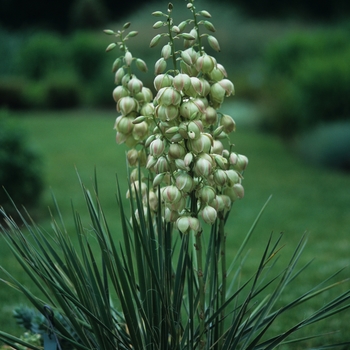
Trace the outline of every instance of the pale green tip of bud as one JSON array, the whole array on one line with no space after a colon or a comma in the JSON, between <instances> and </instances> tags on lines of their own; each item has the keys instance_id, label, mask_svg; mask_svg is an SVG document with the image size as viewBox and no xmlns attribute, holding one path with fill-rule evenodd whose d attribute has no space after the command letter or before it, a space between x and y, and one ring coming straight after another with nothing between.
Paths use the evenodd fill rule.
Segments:
<instances>
[{"instance_id":1,"label":"pale green tip of bud","mask_svg":"<svg viewBox=\"0 0 350 350\"><path fill-rule=\"evenodd\" d=\"M116 43L112 43L108 45L106 49L106 52L108 52L112 50L117 46Z\"/></svg>"},{"instance_id":2,"label":"pale green tip of bud","mask_svg":"<svg viewBox=\"0 0 350 350\"><path fill-rule=\"evenodd\" d=\"M103 30L105 34L109 35L113 35L116 33L114 31L109 29L104 29L106 30Z\"/></svg>"}]
</instances>

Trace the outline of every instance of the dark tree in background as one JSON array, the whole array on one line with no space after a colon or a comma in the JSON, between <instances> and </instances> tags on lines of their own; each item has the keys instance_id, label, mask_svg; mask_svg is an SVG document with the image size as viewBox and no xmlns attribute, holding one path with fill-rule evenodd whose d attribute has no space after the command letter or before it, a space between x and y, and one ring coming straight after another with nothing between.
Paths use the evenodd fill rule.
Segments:
<instances>
[{"instance_id":1,"label":"dark tree in background","mask_svg":"<svg viewBox=\"0 0 350 350\"><path fill-rule=\"evenodd\" d=\"M294 17L312 20L321 20L325 21L342 19L350 16L350 0L294 0L292 1L280 0L218 0L217 1L239 7L241 9L248 15L261 18L282 17Z\"/></svg>"},{"instance_id":2,"label":"dark tree in background","mask_svg":"<svg viewBox=\"0 0 350 350\"><path fill-rule=\"evenodd\" d=\"M134 11L135 8L151 2L156 2L156 0L55 0L51 1L45 0L0 0L0 26L13 30L18 30L25 29L29 27L50 29L62 32L66 32L76 28L97 27L111 20L118 20ZM218 3L231 5L239 8L248 15L259 17L299 17L304 19L319 20L335 20L350 16L350 0L295 0L291 1L271 0L216 0ZM167 0L158 0L162 4L167 3ZM173 0L174 3L181 0ZM200 5L200 0L196 1Z\"/></svg>"},{"instance_id":3,"label":"dark tree in background","mask_svg":"<svg viewBox=\"0 0 350 350\"><path fill-rule=\"evenodd\" d=\"M45 28L62 32L66 32L74 28L78 25L83 28L87 26L86 21L92 21L95 25L99 25L102 21L117 20L121 18L134 10L136 6L142 6L146 1L134 0L56 0L51 1L45 0L0 0L0 26L13 30L21 30L29 27L41 29ZM77 10L85 11L85 18L77 16Z\"/></svg>"}]
</instances>

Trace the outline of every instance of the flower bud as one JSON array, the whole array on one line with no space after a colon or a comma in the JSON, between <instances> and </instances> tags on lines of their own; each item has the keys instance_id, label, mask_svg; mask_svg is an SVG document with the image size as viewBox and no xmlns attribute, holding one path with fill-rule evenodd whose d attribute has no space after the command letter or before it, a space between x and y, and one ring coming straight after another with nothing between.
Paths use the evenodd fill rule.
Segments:
<instances>
[{"instance_id":1,"label":"flower bud","mask_svg":"<svg viewBox=\"0 0 350 350\"><path fill-rule=\"evenodd\" d=\"M193 140L195 140L199 139L201 135L201 131L203 131L203 128L200 127L200 124L198 124L192 121L188 124L187 129L188 137Z\"/></svg>"},{"instance_id":2,"label":"flower bud","mask_svg":"<svg viewBox=\"0 0 350 350\"><path fill-rule=\"evenodd\" d=\"M223 191L223 193L224 195L229 197L231 201L232 202L236 201L239 198L235 191L233 187L225 187Z\"/></svg>"},{"instance_id":3,"label":"flower bud","mask_svg":"<svg viewBox=\"0 0 350 350\"><path fill-rule=\"evenodd\" d=\"M159 42L162 36L161 34L157 34L151 41L149 46L151 47L151 48L156 46Z\"/></svg>"},{"instance_id":4,"label":"flower bud","mask_svg":"<svg viewBox=\"0 0 350 350\"><path fill-rule=\"evenodd\" d=\"M210 91L210 85L208 81L202 78L191 77L191 84L193 88L198 95L202 97L204 97L208 95Z\"/></svg>"},{"instance_id":5,"label":"flower bud","mask_svg":"<svg viewBox=\"0 0 350 350\"><path fill-rule=\"evenodd\" d=\"M176 226L179 231L184 234L187 233L190 227L190 222L189 217L185 216L181 216L183 217L178 218L176 222Z\"/></svg>"},{"instance_id":6,"label":"flower bud","mask_svg":"<svg viewBox=\"0 0 350 350\"><path fill-rule=\"evenodd\" d=\"M108 45L106 49L106 52L108 52L112 50L117 46L116 43L112 43Z\"/></svg>"},{"instance_id":7,"label":"flower bud","mask_svg":"<svg viewBox=\"0 0 350 350\"><path fill-rule=\"evenodd\" d=\"M154 23L153 28L156 29L157 29L163 26L164 24L164 22L162 21L158 21Z\"/></svg>"},{"instance_id":8,"label":"flower bud","mask_svg":"<svg viewBox=\"0 0 350 350\"><path fill-rule=\"evenodd\" d=\"M179 115L180 114L179 109L177 106L172 105L168 106L158 105L155 110L155 116L161 120L164 121L170 121L176 119Z\"/></svg>"},{"instance_id":9,"label":"flower bud","mask_svg":"<svg viewBox=\"0 0 350 350\"><path fill-rule=\"evenodd\" d=\"M235 185L233 184L239 183L240 179L239 175L238 174L235 170L229 169L231 170L227 170L226 173L228 180L228 186L232 187Z\"/></svg>"},{"instance_id":10,"label":"flower bud","mask_svg":"<svg viewBox=\"0 0 350 350\"><path fill-rule=\"evenodd\" d=\"M212 101L221 104L224 100L225 94L226 92L224 88L218 83L215 83L211 86L210 91L210 96Z\"/></svg>"},{"instance_id":11,"label":"flower bud","mask_svg":"<svg viewBox=\"0 0 350 350\"><path fill-rule=\"evenodd\" d=\"M133 58L131 52L127 51L125 54L124 59L127 66L130 66Z\"/></svg>"},{"instance_id":12,"label":"flower bud","mask_svg":"<svg viewBox=\"0 0 350 350\"><path fill-rule=\"evenodd\" d=\"M140 114L148 117L153 115L154 113L154 107L153 103L144 103L140 111Z\"/></svg>"},{"instance_id":13,"label":"flower bud","mask_svg":"<svg viewBox=\"0 0 350 350\"><path fill-rule=\"evenodd\" d=\"M242 155L239 154L238 157L237 163L233 167L239 171L244 171L246 168L248 164L248 158L246 156Z\"/></svg>"},{"instance_id":14,"label":"flower bud","mask_svg":"<svg viewBox=\"0 0 350 350\"><path fill-rule=\"evenodd\" d=\"M208 126L216 124L218 118L217 113L217 112L213 107L209 106L206 109L204 114L203 114L201 119L206 126Z\"/></svg>"},{"instance_id":15,"label":"flower bud","mask_svg":"<svg viewBox=\"0 0 350 350\"><path fill-rule=\"evenodd\" d=\"M169 128L167 128L165 133L169 135L172 134L176 134L178 132L179 128L178 126L174 126Z\"/></svg>"},{"instance_id":16,"label":"flower bud","mask_svg":"<svg viewBox=\"0 0 350 350\"><path fill-rule=\"evenodd\" d=\"M193 169L196 175L200 177L208 178L212 171L212 162L207 159L203 157L198 157L196 160L195 164Z\"/></svg>"},{"instance_id":17,"label":"flower bud","mask_svg":"<svg viewBox=\"0 0 350 350\"><path fill-rule=\"evenodd\" d=\"M136 166L138 162L138 151L136 149L132 149L127 152L127 156L128 164L131 166Z\"/></svg>"},{"instance_id":18,"label":"flower bud","mask_svg":"<svg viewBox=\"0 0 350 350\"><path fill-rule=\"evenodd\" d=\"M213 155L216 163L219 167L221 169L227 169L227 159L220 155L216 154Z\"/></svg>"},{"instance_id":19,"label":"flower bud","mask_svg":"<svg viewBox=\"0 0 350 350\"><path fill-rule=\"evenodd\" d=\"M166 70L167 64L164 58L163 57L159 59L158 59L156 63L155 64L155 75L157 75L162 73Z\"/></svg>"},{"instance_id":20,"label":"flower bud","mask_svg":"<svg viewBox=\"0 0 350 350\"><path fill-rule=\"evenodd\" d=\"M171 86L174 78L171 75L167 74L160 74L156 76L154 80L154 86L157 91L158 91L162 88Z\"/></svg>"},{"instance_id":21,"label":"flower bud","mask_svg":"<svg viewBox=\"0 0 350 350\"><path fill-rule=\"evenodd\" d=\"M210 35L207 37L209 45L216 51L219 52L221 51L219 43L217 39L213 36Z\"/></svg>"},{"instance_id":22,"label":"flower bud","mask_svg":"<svg viewBox=\"0 0 350 350\"><path fill-rule=\"evenodd\" d=\"M175 34L179 34L181 32L179 27L175 25L173 27L172 25L171 31L175 33Z\"/></svg>"},{"instance_id":23,"label":"flower bud","mask_svg":"<svg viewBox=\"0 0 350 350\"><path fill-rule=\"evenodd\" d=\"M187 193L191 191L192 191L193 187L194 187L194 183L193 178L186 172L183 171L179 172L176 178L176 185L178 189L182 191Z\"/></svg>"},{"instance_id":24,"label":"flower bud","mask_svg":"<svg viewBox=\"0 0 350 350\"><path fill-rule=\"evenodd\" d=\"M150 154L155 157L159 157L160 156L164 153L165 147L165 142L162 140L158 138L151 142L150 147Z\"/></svg>"},{"instance_id":25,"label":"flower bud","mask_svg":"<svg viewBox=\"0 0 350 350\"><path fill-rule=\"evenodd\" d=\"M174 185L170 185L163 188L163 189L161 192L162 199L163 199L165 203L173 203L177 202L182 198L180 190L175 186Z\"/></svg>"},{"instance_id":26,"label":"flower bud","mask_svg":"<svg viewBox=\"0 0 350 350\"><path fill-rule=\"evenodd\" d=\"M128 85L128 90L133 94L131 95L135 95L140 92L141 92L142 88L143 88L143 84L141 80L140 80L134 76L129 80Z\"/></svg>"},{"instance_id":27,"label":"flower bud","mask_svg":"<svg viewBox=\"0 0 350 350\"><path fill-rule=\"evenodd\" d=\"M161 88L154 99L155 102L164 106L168 106L172 105L179 106L181 102L181 94L173 88L171 87L164 87L166 88Z\"/></svg>"},{"instance_id":28,"label":"flower bud","mask_svg":"<svg viewBox=\"0 0 350 350\"><path fill-rule=\"evenodd\" d=\"M185 171L189 171L190 170L189 167L186 166L184 160L182 159L175 159L175 165L176 169Z\"/></svg>"},{"instance_id":29,"label":"flower bud","mask_svg":"<svg viewBox=\"0 0 350 350\"><path fill-rule=\"evenodd\" d=\"M154 156L149 156L147 162L146 167L147 169L151 169L157 162L158 161L157 158L153 157Z\"/></svg>"},{"instance_id":30,"label":"flower bud","mask_svg":"<svg viewBox=\"0 0 350 350\"><path fill-rule=\"evenodd\" d=\"M145 205L149 204L150 209L154 212L156 212L158 209L158 205L159 201L157 196L155 192L153 191L149 191L148 197L146 196L144 196L144 201L143 201Z\"/></svg>"},{"instance_id":31,"label":"flower bud","mask_svg":"<svg viewBox=\"0 0 350 350\"><path fill-rule=\"evenodd\" d=\"M222 153L224 149L224 147L221 141L217 140L213 140L213 145L210 151L210 153L220 155L222 155Z\"/></svg>"},{"instance_id":32,"label":"flower bud","mask_svg":"<svg viewBox=\"0 0 350 350\"><path fill-rule=\"evenodd\" d=\"M181 52L181 57L184 62L188 65L191 66L193 63L190 55L186 50Z\"/></svg>"},{"instance_id":33,"label":"flower bud","mask_svg":"<svg viewBox=\"0 0 350 350\"><path fill-rule=\"evenodd\" d=\"M172 202L166 203L166 206L173 211L176 211L181 212L185 209L186 205L186 199L185 197L181 197L178 201L174 202Z\"/></svg>"},{"instance_id":34,"label":"flower bud","mask_svg":"<svg viewBox=\"0 0 350 350\"><path fill-rule=\"evenodd\" d=\"M193 152L194 154L198 154L202 152L205 153L209 153L212 145L212 139L210 134L202 133L198 139L189 140L188 146L189 150Z\"/></svg>"},{"instance_id":35,"label":"flower bud","mask_svg":"<svg viewBox=\"0 0 350 350\"><path fill-rule=\"evenodd\" d=\"M141 181L137 180L130 184L132 198L135 198L136 194L137 193L143 196L146 194L147 190L147 185L143 182L139 182ZM126 196L126 198L130 198L130 190L128 190Z\"/></svg>"},{"instance_id":36,"label":"flower bud","mask_svg":"<svg viewBox=\"0 0 350 350\"><path fill-rule=\"evenodd\" d=\"M112 72L114 73L120 68L122 64L122 60L121 58L117 58L113 63L112 68Z\"/></svg>"},{"instance_id":37,"label":"flower bud","mask_svg":"<svg viewBox=\"0 0 350 350\"><path fill-rule=\"evenodd\" d=\"M117 110L125 116L129 114L134 111L137 111L139 107L139 105L137 101L133 98L128 96L125 96L120 99L117 104Z\"/></svg>"},{"instance_id":38,"label":"flower bud","mask_svg":"<svg viewBox=\"0 0 350 350\"><path fill-rule=\"evenodd\" d=\"M224 79L225 76L222 70L217 66L217 67L216 67L211 71L209 77L210 75L211 80L215 81L216 82L220 81L220 80Z\"/></svg>"},{"instance_id":39,"label":"flower bud","mask_svg":"<svg viewBox=\"0 0 350 350\"><path fill-rule=\"evenodd\" d=\"M177 211L172 211L171 209L167 208L165 208L164 218L166 222L175 222L179 217L179 215Z\"/></svg>"},{"instance_id":40,"label":"flower bud","mask_svg":"<svg viewBox=\"0 0 350 350\"><path fill-rule=\"evenodd\" d=\"M148 71L147 64L143 60L138 58L135 62L136 66L141 72L146 73Z\"/></svg>"},{"instance_id":41,"label":"flower bud","mask_svg":"<svg viewBox=\"0 0 350 350\"><path fill-rule=\"evenodd\" d=\"M203 10L199 12L199 14L207 18L211 18L211 16L209 12L204 10Z\"/></svg>"},{"instance_id":42,"label":"flower bud","mask_svg":"<svg viewBox=\"0 0 350 350\"><path fill-rule=\"evenodd\" d=\"M223 79L219 81L218 84L225 90L226 94L227 97L234 93L234 86L232 82L228 79Z\"/></svg>"},{"instance_id":43,"label":"flower bud","mask_svg":"<svg viewBox=\"0 0 350 350\"><path fill-rule=\"evenodd\" d=\"M167 172L169 171L169 165L167 160L164 156L160 156L162 157L159 157L155 165L154 166L154 170L157 174Z\"/></svg>"},{"instance_id":44,"label":"flower bud","mask_svg":"<svg viewBox=\"0 0 350 350\"><path fill-rule=\"evenodd\" d=\"M224 126L223 127L223 131L228 134L236 130L236 125L234 121L231 116L225 114L221 117L220 121L220 125Z\"/></svg>"},{"instance_id":45,"label":"flower bud","mask_svg":"<svg viewBox=\"0 0 350 350\"><path fill-rule=\"evenodd\" d=\"M122 80L122 79L125 75L124 67L123 69L122 67L118 69L115 74L115 78L114 83L118 85Z\"/></svg>"},{"instance_id":46,"label":"flower bud","mask_svg":"<svg viewBox=\"0 0 350 350\"><path fill-rule=\"evenodd\" d=\"M227 176L225 171L221 169L216 169L213 175L213 179L216 185L219 186L223 187L227 182Z\"/></svg>"},{"instance_id":47,"label":"flower bud","mask_svg":"<svg viewBox=\"0 0 350 350\"><path fill-rule=\"evenodd\" d=\"M147 122L143 121L143 122L135 124L133 129L132 134L135 140L143 140L148 134L148 126Z\"/></svg>"},{"instance_id":48,"label":"flower bud","mask_svg":"<svg viewBox=\"0 0 350 350\"><path fill-rule=\"evenodd\" d=\"M244 190L243 186L239 183L238 183L233 186L233 190L234 190L238 198L241 199L244 197Z\"/></svg>"},{"instance_id":49,"label":"flower bud","mask_svg":"<svg viewBox=\"0 0 350 350\"><path fill-rule=\"evenodd\" d=\"M181 72L190 76L197 76L198 74L198 72L194 65L187 65L184 61L180 61Z\"/></svg>"},{"instance_id":50,"label":"flower bud","mask_svg":"<svg viewBox=\"0 0 350 350\"><path fill-rule=\"evenodd\" d=\"M200 228L200 223L198 219L194 217L190 217L189 219L190 225L190 229L194 231L194 232L198 232Z\"/></svg>"},{"instance_id":51,"label":"flower bud","mask_svg":"<svg viewBox=\"0 0 350 350\"><path fill-rule=\"evenodd\" d=\"M201 215L204 221L208 224L212 224L216 221L217 217L217 211L212 207L208 205L207 206L206 205L202 211L201 210Z\"/></svg>"},{"instance_id":52,"label":"flower bud","mask_svg":"<svg viewBox=\"0 0 350 350\"><path fill-rule=\"evenodd\" d=\"M213 187L209 186L203 186L197 193L197 197L200 199L202 203L206 203L206 204L210 202L215 198L216 194L216 193Z\"/></svg>"},{"instance_id":53,"label":"flower bud","mask_svg":"<svg viewBox=\"0 0 350 350\"><path fill-rule=\"evenodd\" d=\"M119 85L113 91L113 98L116 103L123 97L129 96L130 94L129 90L128 89L124 87Z\"/></svg>"},{"instance_id":54,"label":"flower bud","mask_svg":"<svg viewBox=\"0 0 350 350\"><path fill-rule=\"evenodd\" d=\"M171 159L183 159L186 153L186 152L185 148L181 145L177 143L174 143L170 145L168 151L168 157Z\"/></svg>"},{"instance_id":55,"label":"flower bud","mask_svg":"<svg viewBox=\"0 0 350 350\"><path fill-rule=\"evenodd\" d=\"M179 133L178 133L174 135L173 135L170 140L170 142L177 143L182 141L183 140L183 136Z\"/></svg>"},{"instance_id":56,"label":"flower bud","mask_svg":"<svg viewBox=\"0 0 350 350\"><path fill-rule=\"evenodd\" d=\"M121 116L116 119L115 127L117 131L125 135L129 135L132 131L134 127L132 120L130 117Z\"/></svg>"},{"instance_id":57,"label":"flower bud","mask_svg":"<svg viewBox=\"0 0 350 350\"><path fill-rule=\"evenodd\" d=\"M194 158L192 153L187 153L184 158L185 167L186 165L187 167L192 163L193 159Z\"/></svg>"},{"instance_id":58,"label":"flower bud","mask_svg":"<svg viewBox=\"0 0 350 350\"><path fill-rule=\"evenodd\" d=\"M191 82L189 75L181 73L180 73L176 75L173 80L173 85L176 90L181 91L189 89Z\"/></svg>"},{"instance_id":59,"label":"flower bud","mask_svg":"<svg viewBox=\"0 0 350 350\"><path fill-rule=\"evenodd\" d=\"M195 99L197 100L189 100L182 103L180 107L180 113L184 118L189 119L189 120L194 119L201 114L205 112L205 107L202 101Z\"/></svg>"},{"instance_id":60,"label":"flower bud","mask_svg":"<svg viewBox=\"0 0 350 350\"><path fill-rule=\"evenodd\" d=\"M162 182L164 178L166 173L161 173L157 174L154 178L153 183L152 182L153 187L155 187L159 186Z\"/></svg>"},{"instance_id":61,"label":"flower bud","mask_svg":"<svg viewBox=\"0 0 350 350\"><path fill-rule=\"evenodd\" d=\"M169 44L165 44L167 45L164 45L161 51L161 54L166 61L171 55L172 50L171 49L171 45Z\"/></svg>"},{"instance_id":62,"label":"flower bud","mask_svg":"<svg viewBox=\"0 0 350 350\"><path fill-rule=\"evenodd\" d=\"M197 58L196 64L196 68L197 70L203 72L201 73L207 74L211 73L216 66L217 63L215 58L206 54L205 54Z\"/></svg>"}]
</instances>

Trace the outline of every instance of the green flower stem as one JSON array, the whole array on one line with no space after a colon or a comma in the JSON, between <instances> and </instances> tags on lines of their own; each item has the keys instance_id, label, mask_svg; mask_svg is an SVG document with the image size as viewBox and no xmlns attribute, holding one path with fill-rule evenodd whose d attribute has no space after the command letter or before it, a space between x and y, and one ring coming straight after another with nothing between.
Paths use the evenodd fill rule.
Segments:
<instances>
[{"instance_id":1,"label":"green flower stem","mask_svg":"<svg viewBox=\"0 0 350 350\"><path fill-rule=\"evenodd\" d=\"M196 268L199 288L199 301L198 306L199 328L199 337L200 349L204 349L206 341L205 338L205 289L203 268L203 264L202 241L201 243L202 237L202 232L200 229L195 235L195 245L197 264ZM197 201L194 190L191 194L191 211L197 215Z\"/></svg>"},{"instance_id":2,"label":"green flower stem","mask_svg":"<svg viewBox=\"0 0 350 350\"><path fill-rule=\"evenodd\" d=\"M173 63L174 71L174 75L176 74L177 70L177 65L175 49L174 39L172 33L172 23L173 21L171 17L169 15L167 22L169 38L169 40L171 48L171 54Z\"/></svg>"},{"instance_id":3,"label":"green flower stem","mask_svg":"<svg viewBox=\"0 0 350 350\"><path fill-rule=\"evenodd\" d=\"M199 333L200 341L200 348L204 348L205 344L205 337L204 333L205 329L205 313L204 309L205 305L205 289L203 269L202 260L202 249L201 238L202 232L201 230L196 233L195 238L196 239L195 244L197 260L197 273L199 288L199 296L198 313L200 329L199 328L200 334Z\"/></svg>"},{"instance_id":4,"label":"green flower stem","mask_svg":"<svg viewBox=\"0 0 350 350\"><path fill-rule=\"evenodd\" d=\"M198 46L199 46L198 48L200 55L203 55L203 50L200 33L199 31L199 27L196 14L196 9L194 5L193 6L193 1L190 1L192 5L192 7L190 9L193 15L194 23L194 28L197 32L197 36Z\"/></svg>"},{"instance_id":5,"label":"green flower stem","mask_svg":"<svg viewBox=\"0 0 350 350\"><path fill-rule=\"evenodd\" d=\"M221 266L221 273L222 277L221 281L220 302L220 308L225 304L226 300L227 277L226 260L226 238L224 230L225 228L225 222L224 217L219 217L219 230L220 244ZM225 308L223 308L220 314L219 341L219 349L221 349L221 345L223 341L223 336L225 329L224 324L225 312Z\"/></svg>"}]
</instances>

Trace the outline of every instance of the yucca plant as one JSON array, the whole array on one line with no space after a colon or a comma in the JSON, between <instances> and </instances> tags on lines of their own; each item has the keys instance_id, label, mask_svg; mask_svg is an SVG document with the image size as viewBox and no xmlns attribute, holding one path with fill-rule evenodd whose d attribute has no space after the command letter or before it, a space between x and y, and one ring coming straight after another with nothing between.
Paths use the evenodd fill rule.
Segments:
<instances>
[{"instance_id":1,"label":"yucca plant","mask_svg":"<svg viewBox=\"0 0 350 350\"><path fill-rule=\"evenodd\" d=\"M151 48L165 40L160 59L156 63L154 85L156 96L134 75L133 66L144 72L148 68L142 59L133 57L126 44L138 32L128 30L130 23L126 23L120 31L105 30L118 39L107 47L107 52L117 47L122 51L113 64L116 86L113 93L119 115L116 120L117 143L128 145L129 186L126 192L131 208L124 208L122 189L117 185L117 200L120 211L120 232L111 232L99 201L97 179L94 184L92 193L81 183L91 222L87 227L73 208L78 246L73 245L54 198L56 215L52 214L52 233L45 232L26 215L20 214L23 224L21 228L1 209L5 221L2 230L15 257L42 293L36 296L7 272L8 284L23 293L36 311L35 315L41 322L37 329L41 336L41 345L0 332L0 339L14 348L55 349L272 349L289 341L289 337L298 330L349 308L350 290L321 305L319 309L282 332L273 333L273 326L280 316L340 284L329 282L337 273L319 285L282 306L278 304L281 294L307 267L297 265L306 241L305 236L300 242L286 267L274 274L275 257L279 254L281 235L276 239L270 236L254 275L241 281L241 270L246 257L245 249L263 210L259 214L234 258L227 265L226 236L233 229L225 227L234 202L244 196L242 181L248 158L235 152L230 137L236 125L230 116L220 113L220 108L225 98L234 92L233 83L227 78L226 69L204 50L204 40L217 52L221 49L215 37L201 30L215 31L208 11L195 9L194 0L189 0L187 6L192 17L175 26L172 16L173 4L169 4L166 12L157 11L152 14L159 17L153 28L165 28L165 33L157 34L151 41ZM17 318L32 331L32 313L16 312ZM98 243L98 249L93 248L90 241L92 233ZM184 48L176 48L180 41L184 41ZM330 345L343 347L348 343Z\"/></svg>"}]
</instances>

